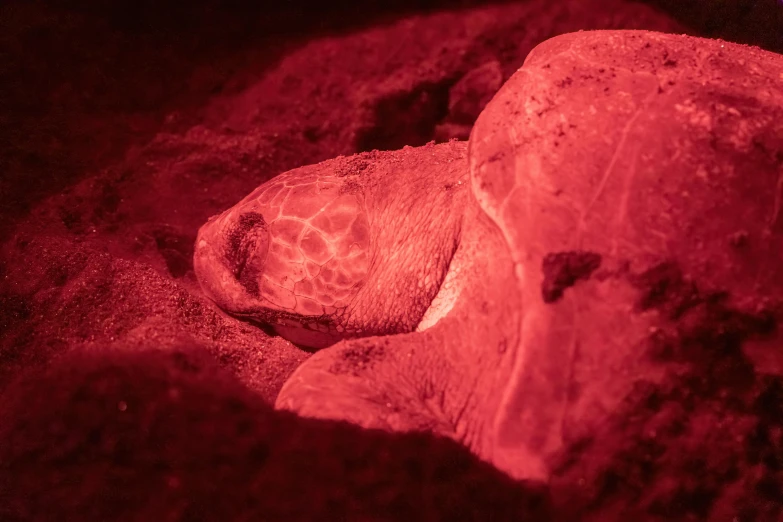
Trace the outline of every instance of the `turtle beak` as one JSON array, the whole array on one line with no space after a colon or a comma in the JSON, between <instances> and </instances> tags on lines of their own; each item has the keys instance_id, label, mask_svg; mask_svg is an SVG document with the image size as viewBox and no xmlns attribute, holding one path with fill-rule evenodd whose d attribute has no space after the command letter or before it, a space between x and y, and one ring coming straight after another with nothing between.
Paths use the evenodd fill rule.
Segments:
<instances>
[{"instance_id":1,"label":"turtle beak","mask_svg":"<svg viewBox=\"0 0 783 522\"><path fill-rule=\"evenodd\" d=\"M261 276L269 245L269 234L265 221L260 214L251 212L240 214L233 208L202 225L198 233L194 250L194 271L204 293L224 310L234 313L239 313L257 310L259 306L258 281Z\"/></svg>"}]
</instances>

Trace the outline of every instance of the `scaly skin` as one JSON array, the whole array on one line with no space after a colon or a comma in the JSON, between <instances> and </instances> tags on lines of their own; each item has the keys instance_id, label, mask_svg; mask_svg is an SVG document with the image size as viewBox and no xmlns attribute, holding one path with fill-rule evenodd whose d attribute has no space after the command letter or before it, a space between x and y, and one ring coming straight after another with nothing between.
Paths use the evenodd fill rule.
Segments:
<instances>
[{"instance_id":1,"label":"scaly skin","mask_svg":"<svg viewBox=\"0 0 783 522\"><path fill-rule=\"evenodd\" d=\"M202 288L220 307L233 314L273 325L280 334L297 344L320 348L344 338L410 332L418 326L441 286L458 243L467 190L466 143L409 149L400 154L373 152L347 158L339 158L289 171L263 184L236 205L212 219L199 230L193 264ZM426 176L417 176L423 163L433 166Z\"/></svg>"}]
</instances>

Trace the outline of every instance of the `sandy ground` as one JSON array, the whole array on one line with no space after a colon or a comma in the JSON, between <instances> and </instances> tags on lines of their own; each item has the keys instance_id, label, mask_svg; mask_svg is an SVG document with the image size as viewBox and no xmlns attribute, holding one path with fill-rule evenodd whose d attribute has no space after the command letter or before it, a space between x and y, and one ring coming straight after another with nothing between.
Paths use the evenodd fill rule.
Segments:
<instances>
[{"instance_id":1,"label":"sandy ground","mask_svg":"<svg viewBox=\"0 0 783 522\"><path fill-rule=\"evenodd\" d=\"M194 278L191 259L196 230L210 216L232 205L257 185L286 170L339 155L465 137L482 106L536 44L559 33L592 28L633 28L712 34L721 28L684 16L691 27L645 4L616 0L536 1L394 13L379 6L379 15L345 22L315 13L294 32L296 14L214 9L207 3L179 25L143 3L110 16L99 1L79 10L57 4L10 3L0 7L0 44L4 95L0 101L2 250L0 265L0 517L4 520L212 520L248 517L261 520L512 520L522 515L544 520L549 496L568 516L601 519L639 501L646 506L638 515L653 520L699 520L716 513L741 520L783 520L781 426L783 391L779 381L761 383L741 401L749 410L715 441L715 450L750 462L739 465L688 462L689 447L670 447L659 439L655 451L666 451L675 478L647 477L629 486L628 475L641 472L622 455L640 455L642 441L605 454L597 451L587 470L565 467L557 493L511 481L446 440L365 432L340 424L307 422L269 410L284 379L310 354L224 314L203 297ZM668 427L707 412L708 392L692 409L660 411ZM724 36L777 44L748 28L730 30ZM707 480L685 486L675 473L694 473L700 465ZM730 441L755 435L757 444L740 455ZM758 24L774 24L772 14Z\"/></svg>"}]
</instances>

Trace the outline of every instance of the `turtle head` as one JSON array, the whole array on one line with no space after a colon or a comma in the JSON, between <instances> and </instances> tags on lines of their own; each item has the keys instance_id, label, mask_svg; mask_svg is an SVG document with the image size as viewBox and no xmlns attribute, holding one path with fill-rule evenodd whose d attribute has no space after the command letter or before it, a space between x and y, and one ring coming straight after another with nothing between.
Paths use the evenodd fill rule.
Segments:
<instances>
[{"instance_id":1,"label":"turtle head","mask_svg":"<svg viewBox=\"0 0 783 522\"><path fill-rule=\"evenodd\" d=\"M194 263L195 273L204 292L227 312L245 319L270 325L281 335L295 343L316 348L329 345L351 334L351 326L345 323L346 311L365 281L368 273L370 236L368 221L360 191L348 189L340 178L314 174L303 168L288 172L262 185L233 207L210 219L199 231L195 246Z\"/></svg>"}]
</instances>

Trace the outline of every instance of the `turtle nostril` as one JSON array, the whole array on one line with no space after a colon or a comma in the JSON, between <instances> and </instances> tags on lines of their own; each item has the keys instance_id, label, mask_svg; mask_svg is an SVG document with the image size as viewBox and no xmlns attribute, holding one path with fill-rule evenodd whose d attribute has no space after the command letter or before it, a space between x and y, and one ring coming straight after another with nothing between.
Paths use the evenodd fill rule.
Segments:
<instances>
[{"instance_id":1,"label":"turtle nostril","mask_svg":"<svg viewBox=\"0 0 783 522\"><path fill-rule=\"evenodd\" d=\"M250 212L241 215L237 221L233 223L227 235L227 246L226 259L228 266L239 283L249 292L254 295L258 295L258 277L263 267L269 245L269 234L268 227L262 215L255 212Z\"/></svg>"}]
</instances>

